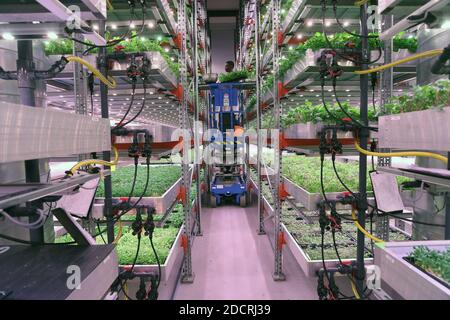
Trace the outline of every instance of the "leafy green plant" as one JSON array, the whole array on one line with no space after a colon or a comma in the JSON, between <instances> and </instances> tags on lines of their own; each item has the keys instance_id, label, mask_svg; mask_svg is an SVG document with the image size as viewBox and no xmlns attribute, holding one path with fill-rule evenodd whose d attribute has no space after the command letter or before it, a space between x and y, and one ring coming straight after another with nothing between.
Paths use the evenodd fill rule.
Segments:
<instances>
[{"instance_id":1,"label":"leafy green plant","mask_svg":"<svg viewBox=\"0 0 450 320\"><path fill-rule=\"evenodd\" d=\"M412 36L405 37L405 32L400 32L400 33L396 35L393 39L393 51L397 52L398 50L403 49L407 49L410 53L415 53L417 50L418 43L417 42L417 38Z\"/></svg>"},{"instance_id":2,"label":"leafy green plant","mask_svg":"<svg viewBox=\"0 0 450 320\"><path fill-rule=\"evenodd\" d=\"M401 113L425 110L432 108L441 108L446 106L450 106L450 80L445 79L441 79L430 85L420 86L415 87L412 94L404 94L392 97L390 101L384 106L384 114L397 114Z\"/></svg>"},{"instance_id":3,"label":"leafy green plant","mask_svg":"<svg viewBox=\"0 0 450 320\"><path fill-rule=\"evenodd\" d=\"M290 180L310 193L321 193L320 174L320 157L311 157L292 155L284 155L282 158L283 176ZM346 163L336 162L336 169L344 183L352 190L358 190L359 184L359 166L357 162L350 162ZM333 168L331 160L324 160L323 176L325 192L345 192L346 190L339 181L336 176ZM267 165L272 166L273 158L272 154L266 153L262 156ZM372 187L368 171L367 174L367 182L366 186L368 191L372 191ZM398 176L397 180L399 184L410 179Z\"/></svg>"},{"instance_id":4,"label":"leafy green plant","mask_svg":"<svg viewBox=\"0 0 450 320\"><path fill-rule=\"evenodd\" d=\"M183 223L183 214L181 205L177 205L167 219L164 228L156 227L153 236L153 242L161 264L164 264L173 245L179 230ZM137 236L132 235L132 229L128 226L122 227L122 236L116 245L116 249L118 256L120 265L130 265L133 263L138 243ZM141 246L137 260L137 265L152 265L157 264L156 258L153 253L148 237L142 235L141 242ZM72 242L73 240L69 233L55 239L55 243L65 243ZM126 221L135 221L135 215L126 215L120 219ZM97 244L104 244L102 239L99 235L97 238ZM117 235L120 228L116 225L115 228L115 235ZM159 221L161 216L158 215L154 217L154 221Z\"/></svg>"},{"instance_id":5,"label":"leafy green plant","mask_svg":"<svg viewBox=\"0 0 450 320\"><path fill-rule=\"evenodd\" d=\"M227 73L223 73L219 75L219 80L221 83L237 81L238 80L243 80L249 77L250 73L246 70L237 70L239 71L235 71Z\"/></svg>"},{"instance_id":6,"label":"leafy green plant","mask_svg":"<svg viewBox=\"0 0 450 320\"><path fill-rule=\"evenodd\" d=\"M288 205L283 205L282 220L286 227L298 244L308 256L310 260L322 260L321 245L321 232L319 222L308 224L298 218L295 210L291 210ZM356 259L357 247L356 241L357 237L357 228L353 223L345 221L341 221L342 230L336 232L335 239L339 254L342 259ZM338 259L333 245L332 232L326 231L324 237L324 258L327 260ZM409 239L402 234L391 230L389 236L391 241L404 241ZM370 248L370 240L366 238L366 244L365 257L368 258L372 256L370 252L367 248ZM316 218L312 221L317 221L317 215L313 214L307 216ZM377 225L375 221L374 228Z\"/></svg>"},{"instance_id":7,"label":"leafy green plant","mask_svg":"<svg viewBox=\"0 0 450 320\"><path fill-rule=\"evenodd\" d=\"M408 258L412 259L412 262L419 267L432 274L442 279L448 283L450 283L450 248L447 249L447 251L441 251L433 250L425 246L418 246L409 254Z\"/></svg>"},{"instance_id":8,"label":"leafy green plant","mask_svg":"<svg viewBox=\"0 0 450 320\"><path fill-rule=\"evenodd\" d=\"M162 196L179 178L181 174L181 168L177 165L171 165L169 166L164 166L150 167L150 176L149 183L145 197L155 197ZM126 197L128 196L132 186L134 171L134 166L125 166L127 167L122 167L111 173L112 179L112 185L113 197ZM138 171L135 188L133 194L134 197L139 197L143 191L145 186L147 171L146 166L139 166ZM96 197L104 197L104 188L103 183L100 183L97 190Z\"/></svg>"},{"instance_id":9,"label":"leafy green plant","mask_svg":"<svg viewBox=\"0 0 450 320\"><path fill-rule=\"evenodd\" d=\"M282 119L283 127L287 127L294 124L311 122L316 123L320 122L329 123L335 123L336 121L326 110L322 104L317 105L313 105L309 100L300 105L289 109L287 113L283 115ZM359 108L351 106L348 102L342 102L341 104L342 108L354 118L359 119L360 113ZM332 115L339 119L347 118L347 116L337 104L330 106L326 106ZM373 110L369 110L368 113L369 121L376 121L376 116Z\"/></svg>"},{"instance_id":10,"label":"leafy green plant","mask_svg":"<svg viewBox=\"0 0 450 320\"><path fill-rule=\"evenodd\" d=\"M137 36L126 41L121 41L115 46L107 47L107 52L110 53L114 52L117 47L123 47L123 52L127 53L142 52L159 52L166 62L173 73L177 75L179 74L179 64L173 61L168 53L161 47L161 43L166 40L157 41L157 40L148 39ZM73 53L73 42L68 39L58 39L56 40L48 41L44 42L44 51L46 55L67 55ZM93 53L97 53L99 49L95 49L90 52Z\"/></svg>"}]
</instances>

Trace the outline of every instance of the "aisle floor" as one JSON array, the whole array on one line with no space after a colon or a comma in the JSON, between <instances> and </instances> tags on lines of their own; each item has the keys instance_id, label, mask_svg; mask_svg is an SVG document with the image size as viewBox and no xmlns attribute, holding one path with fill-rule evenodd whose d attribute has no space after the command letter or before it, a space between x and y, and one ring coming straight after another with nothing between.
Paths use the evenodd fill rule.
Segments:
<instances>
[{"instance_id":1,"label":"aisle floor","mask_svg":"<svg viewBox=\"0 0 450 320\"><path fill-rule=\"evenodd\" d=\"M232 206L214 208L203 208L202 217L203 236L195 238L192 253L193 268L195 276L194 284L179 284L174 295L174 299L271 299L316 299L316 279L306 277L288 250L284 250L284 272L286 276L286 281L275 282L272 278L274 261L272 248L267 235L257 235L257 210L255 206L248 208L243 208Z\"/></svg>"}]
</instances>

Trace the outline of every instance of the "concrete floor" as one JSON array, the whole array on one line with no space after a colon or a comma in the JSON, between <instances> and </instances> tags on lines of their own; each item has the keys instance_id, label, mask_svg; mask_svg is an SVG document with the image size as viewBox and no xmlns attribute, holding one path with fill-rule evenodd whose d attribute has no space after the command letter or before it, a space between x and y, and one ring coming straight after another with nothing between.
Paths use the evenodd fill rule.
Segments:
<instances>
[{"instance_id":1,"label":"concrete floor","mask_svg":"<svg viewBox=\"0 0 450 320\"><path fill-rule=\"evenodd\" d=\"M267 299L271 300L282 299L317 299L316 290L316 279L306 277L288 250L284 250L284 272L286 276L286 281L276 282L272 279L273 266L274 262L272 248L267 236L263 235L257 235L257 210L255 206L245 209L234 206L226 206L213 209L205 207L202 212L202 218L203 236L196 238L192 250L193 269L195 276L194 284L179 284L175 292L174 299L250 299Z\"/></svg>"}]
</instances>

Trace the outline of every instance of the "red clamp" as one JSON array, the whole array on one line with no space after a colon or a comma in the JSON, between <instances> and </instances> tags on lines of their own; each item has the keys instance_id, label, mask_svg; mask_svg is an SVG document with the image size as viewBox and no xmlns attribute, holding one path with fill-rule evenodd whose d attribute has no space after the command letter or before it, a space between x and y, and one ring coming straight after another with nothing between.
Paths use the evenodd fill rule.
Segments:
<instances>
[{"instance_id":1,"label":"red clamp","mask_svg":"<svg viewBox=\"0 0 450 320\"><path fill-rule=\"evenodd\" d=\"M188 246L188 240L187 235L183 234L182 236L181 234L180 241L180 245L183 249L185 254L187 252Z\"/></svg>"},{"instance_id":2,"label":"red clamp","mask_svg":"<svg viewBox=\"0 0 450 320\"><path fill-rule=\"evenodd\" d=\"M182 85L179 85L177 88L171 91L170 92L176 97L178 101L181 101L183 97L184 90Z\"/></svg>"},{"instance_id":3,"label":"red clamp","mask_svg":"<svg viewBox=\"0 0 450 320\"><path fill-rule=\"evenodd\" d=\"M279 31L278 30L277 39L278 46L282 46L284 41L284 36L283 32Z\"/></svg>"},{"instance_id":4,"label":"red clamp","mask_svg":"<svg viewBox=\"0 0 450 320\"><path fill-rule=\"evenodd\" d=\"M184 186L180 186L180 188L179 192L177 196L177 200L181 202L181 203L185 205L186 203L186 188Z\"/></svg>"},{"instance_id":5,"label":"red clamp","mask_svg":"<svg viewBox=\"0 0 450 320\"><path fill-rule=\"evenodd\" d=\"M285 183L281 183L278 188L278 191L279 197L281 200L285 200L290 194L286 191L284 184Z\"/></svg>"},{"instance_id":6,"label":"red clamp","mask_svg":"<svg viewBox=\"0 0 450 320\"><path fill-rule=\"evenodd\" d=\"M286 138L285 140L284 132L280 132L279 135L279 143L280 149L286 149L284 148L288 147L288 144Z\"/></svg>"},{"instance_id":7,"label":"red clamp","mask_svg":"<svg viewBox=\"0 0 450 320\"><path fill-rule=\"evenodd\" d=\"M284 244L285 245L287 243L285 239L285 237L284 232L280 231L278 234L278 238L277 245L279 250L282 250Z\"/></svg>"},{"instance_id":8,"label":"red clamp","mask_svg":"<svg viewBox=\"0 0 450 320\"><path fill-rule=\"evenodd\" d=\"M289 92L289 90L285 88L282 82L278 82L278 90L280 98L281 98L288 94Z\"/></svg>"},{"instance_id":9,"label":"red clamp","mask_svg":"<svg viewBox=\"0 0 450 320\"><path fill-rule=\"evenodd\" d=\"M122 52L125 48L125 47L121 45L118 45L114 47L114 51L117 53Z\"/></svg>"},{"instance_id":10,"label":"red clamp","mask_svg":"<svg viewBox=\"0 0 450 320\"><path fill-rule=\"evenodd\" d=\"M175 45L180 51L182 48L182 34L180 33L176 33L178 34L174 36L173 39Z\"/></svg>"}]
</instances>

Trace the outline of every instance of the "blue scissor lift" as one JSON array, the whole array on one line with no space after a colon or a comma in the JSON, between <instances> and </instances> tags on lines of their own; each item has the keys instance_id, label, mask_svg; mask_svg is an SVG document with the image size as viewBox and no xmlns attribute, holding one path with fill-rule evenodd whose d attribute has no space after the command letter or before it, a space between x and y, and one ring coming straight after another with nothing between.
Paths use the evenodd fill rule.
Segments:
<instances>
[{"instance_id":1,"label":"blue scissor lift","mask_svg":"<svg viewBox=\"0 0 450 320\"><path fill-rule=\"evenodd\" d=\"M245 166L245 138L243 133L244 119L244 115L242 99L242 89L248 88L248 84L240 83L216 83L203 86L203 88L209 90L207 110L208 110L207 128L212 130L208 138L209 148L209 156L212 161L208 164L207 177L210 204L213 208L222 203L227 199L231 199L235 204L242 206L246 206L247 202L247 180Z\"/></svg>"}]
</instances>

